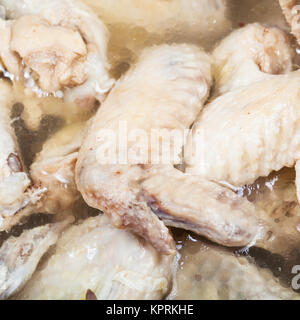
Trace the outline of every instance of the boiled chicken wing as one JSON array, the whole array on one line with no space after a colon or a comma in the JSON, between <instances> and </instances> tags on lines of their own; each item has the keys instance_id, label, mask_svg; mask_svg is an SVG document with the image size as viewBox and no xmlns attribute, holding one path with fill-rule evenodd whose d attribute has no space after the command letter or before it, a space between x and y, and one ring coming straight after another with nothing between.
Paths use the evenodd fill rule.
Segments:
<instances>
[{"instance_id":1,"label":"boiled chicken wing","mask_svg":"<svg viewBox=\"0 0 300 320\"><path fill-rule=\"evenodd\" d=\"M200 175L210 180L225 182L237 187L253 183L258 177L267 176L273 169L277 171L285 166L292 167L299 158L300 133L299 129L300 111L298 107L300 100L299 92L300 82L300 75L299 70L288 74L273 76L269 79L256 82L246 87L225 94L217 98L205 107L194 125L185 149L185 160L187 167L187 172Z\"/></svg>"},{"instance_id":2,"label":"boiled chicken wing","mask_svg":"<svg viewBox=\"0 0 300 320\"><path fill-rule=\"evenodd\" d=\"M142 239L125 230L118 230L112 226L106 216L100 215L93 218L89 218L80 224L72 226L63 233L49 257L40 267L17 297L19 299L70 299L75 300L88 299L91 294L95 299L104 300L129 299L162 299L169 291L171 287L173 260L174 255L166 256L161 255Z\"/></svg>"},{"instance_id":3,"label":"boiled chicken wing","mask_svg":"<svg viewBox=\"0 0 300 320\"><path fill-rule=\"evenodd\" d=\"M30 174L34 183L39 186L46 189L44 198L37 204L35 211L49 213L55 214L64 210L71 209L74 203L80 196L75 183L75 166L78 156L78 152L82 142L85 131L86 123L77 123L68 126L59 131L44 144L41 152L37 155L35 160L30 169Z\"/></svg>"},{"instance_id":4,"label":"boiled chicken wing","mask_svg":"<svg viewBox=\"0 0 300 320\"><path fill-rule=\"evenodd\" d=\"M226 92L231 91L240 87L246 86L253 82L269 78L269 74L278 74L292 72L293 60L295 55L295 51L289 38L286 33L275 27L265 27L258 23L252 23L240 29L235 30L222 40L220 44L213 50L213 58L214 74L216 82L213 95L217 96Z\"/></svg>"},{"instance_id":5,"label":"boiled chicken wing","mask_svg":"<svg viewBox=\"0 0 300 320\"><path fill-rule=\"evenodd\" d=\"M280 5L282 9L286 19L291 28L291 31L296 38L299 44L300 42L300 26L299 22L300 14L300 1L298 0L279 0Z\"/></svg>"},{"instance_id":6,"label":"boiled chicken wing","mask_svg":"<svg viewBox=\"0 0 300 320\"><path fill-rule=\"evenodd\" d=\"M108 74L109 67L106 56L107 36L106 28L93 12L87 7L75 0L50 0L42 1L32 0L10 1L2 0L0 4L6 8L6 17L12 20L0 21L0 32L4 40L0 53L4 68L11 74L13 79L24 80L25 85L42 96L51 93L58 97L64 96L66 101L71 101L84 107L93 106L95 99L102 102L113 83Z\"/></svg>"},{"instance_id":7,"label":"boiled chicken wing","mask_svg":"<svg viewBox=\"0 0 300 320\"><path fill-rule=\"evenodd\" d=\"M86 202L93 207L101 210L108 215L115 226L129 229L151 242L153 246L161 252L168 253L172 252L172 240L166 227L154 214L158 215L168 225L183 227L200 233L222 244L235 246L251 244L259 230L253 206L230 190L206 181L187 175L171 166L180 163L180 159L173 158L164 163L161 157L173 154L181 154L184 143L184 136L178 144L171 140L168 152L159 144L148 143L154 131L159 129L165 131L176 130L183 136L184 130L188 129L201 109L208 95L211 81L210 62L209 56L193 46L181 45L165 45L145 50L136 66L131 69L120 81L112 91L94 119L88 130L88 134L79 153L79 157L76 167L76 177L77 185ZM126 124L129 136L137 129L139 134L124 144L114 145L115 138L106 136L107 132L119 135L118 128L121 123ZM193 207L189 213L179 201L188 189L191 193L188 197L192 202ZM124 149L127 153L125 159L128 164L112 164L121 162L110 152L115 149L119 156ZM187 187L182 193L183 185ZM206 206L201 202L204 198Z\"/></svg>"},{"instance_id":8,"label":"boiled chicken wing","mask_svg":"<svg viewBox=\"0 0 300 320\"><path fill-rule=\"evenodd\" d=\"M0 128L1 132L0 137L0 231L5 230L9 230L18 220L22 215L22 209L31 204L34 204L39 201L43 193L42 189L33 186L24 166L15 135L11 125L10 112L10 108L13 99L10 85L2 80L0 82Z\"/></svg>"},{"instance_id":9,"label":"boiled chicken wing","mask_svg":"<svg viewBox=\"0 0 300 320\"><path fill-rule=\"evenodd\" d=\"M66 221L54 224L49 224L24 231L19 237L14 237L12 236L1 245L0 250L0 299L5 299L16 293L30 279L43 255L47 252L50 247L55 244L61 232L70 223L70 219Z\"/></svg>"},{"instance_id":10,"label":"boiled chicken wing","mask_svg":"<svg viewBox=\"0 0 300 320\"><path fill-rule=\"evenodd\" d=\"M173 252L173 241L167 229L140 197L140 181L147 173L142 165L150 162L148 158L150 153L160 155L159 144L150 148L147 142L136 138L118 146L119 156L125 148L125 164L121 164L115 154L107 157L107 152L103 152L105 143L113 144L114 139L102 140L106 130L112 130L113 134L119 135L118 129L121 124L126 125L128 135L132 135L137 130L148 140L152 130L164 129L169 130L177 129L182 136L184 129L188 129L201 108L208 95L211 81L210 64L210 57L195 46L189 45L164 45L147 49L142 54L138 62L116 85L98 112L88 130L88 134L79 153L79 157L76 167L76 179L77 185L86 202L91 206L100 209L109 215L115 226L122 228L129 228L152 243L154 247L165 253ZM180 154L183 140L174 153ZM107 150L115 150L111 144Z\"/></svg>"}]
</instances>

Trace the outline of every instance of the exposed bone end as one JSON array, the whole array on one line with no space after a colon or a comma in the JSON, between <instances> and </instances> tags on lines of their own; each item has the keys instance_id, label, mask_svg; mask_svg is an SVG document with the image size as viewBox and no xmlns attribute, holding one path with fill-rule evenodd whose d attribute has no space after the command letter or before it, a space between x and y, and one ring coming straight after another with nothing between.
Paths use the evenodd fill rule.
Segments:
<instances>
[{"instance_id":1,"label":"exposed bone end","mask_svg":"<svg viewBox=\"0 0 300 320\"><path fill-rule=\"evenodd\" d=\"M38 77L38 84L42 90L49 93L61 90L65 87L72 87L83 83L87 78L84 68L84 60L86 59L87 51L86 45L83 40L79 32L58 26L52 26L42 19L36 16L22 16L12 25L10 49L18 54L25 64L25 66L36 73Z\"/></svg>"},{"instance_id":2,"label":"exposed bone end","mask_svg":"<svg viewBox=\"0 0 300 320\"><path fill-rule=\"evenodd\" d=\"M292 34L295 36L299 44L300 44L300 1L298 0L279 0L280 5L282 9L286 19L289 24L290 25Z\"/></svg>"},{"instance_id":3,"label":"exposed bone end","mask_svg":"<svg viewBox=\"0 0 300 320\"><path fill-rule=\"evenodd\" d=\"M270 74L283 74L292 71L293 59L295 55L295 51L289 38L287 34L281 30L277 28L273 27L274 28L264 28L260 30L257 30L256 35L255 35L260 45L260 52L258 51L255 56L254 59L257 64L262 72Z\"/></svg>"},{"instance_id":4,"label":"exposed bone end","mask_svg":"<svg viewBox=\"0 0 300 320\"><path fill-rule=\"evenodd\" d=\"M295 56L295 51L291 40L285 32L275 27L266 27L258 23L253 23L234 31L225 38L220 43L213 52L215 77L216 79L215 94L218 95L226 92L262 79L268 76L268 74L283 74L292 71L293 67L293 60Z\"/></svg>"},{"instance_id":5,"label":"exposed bone end","mask_svg":"<svg viewBox=\"0 0 300 320\"><path fill-rule=\"evenodd\" d=\"M45 97L50 95L75 104L80 108L89 110L94 107L97 100L101 103L115 82L109 75L110 66L107 61L106 53L108 33L105 26L91 10L77 1L45 1L37 6L33 0L25 3L13 4L14 9L9 11L8 17L17 20L0 21L0 33L2 40L2 45L0 49L0 57L2 61L2 70L12 81L21 80L26 86L39 96ZM5 3L6 8L10 7L10 3Z\"/></svg>"},{"instance_id":6,"label":"exposed bone end","mask_svg":"<svg viewBox=\"0 0 300 320\"><path fill-rule=\"evenodd\" d=\"M42 188L37 185L33 186L29 186L24 193L20 197L19 202L13 204L8 207L0 207L1 212L0 219L0 231L8 231L14 226L21 222L25 218L30 215L34 213L39 212L40 205L40 201L46 194L46 188Z\"/></svg>"},{"instance_id":7,"label":"exposed bone end","mask_svg":"<svg viewBox=\"0 0 300 320\"><path fill-rule=\"evenodd\" d=\"M55 214L61 210L66 210L71 209L74 203L79 197L79 193L75 185L74 171L78 153L75 152L64 157L58 157L56 158L34 163L31 167L30 173L34 183L38 184L47 189L46 197L43 198L42 203L43 212Z\"/></svg>"},{"instance_id":8,"label":"exposed bone end","mask_svg":"<svg viewBox=\"0 0 300 320\"><path fill-rule=\"evenodd\" d=\"M108 195L105 197L106 191L99 192L99 196L93 192L89 193L85 191L82 195L87 203L91 206L99 209L105 212L105 214L109 217L111 222L116 228L123 229L127 229L140 236L150 243L157 251L165 255L172 255L176 252L175 243L168 229L163 222L159 220L143 202L135 201L129 204L130 205L113 202Z\"/></svg>"}]
</instances>

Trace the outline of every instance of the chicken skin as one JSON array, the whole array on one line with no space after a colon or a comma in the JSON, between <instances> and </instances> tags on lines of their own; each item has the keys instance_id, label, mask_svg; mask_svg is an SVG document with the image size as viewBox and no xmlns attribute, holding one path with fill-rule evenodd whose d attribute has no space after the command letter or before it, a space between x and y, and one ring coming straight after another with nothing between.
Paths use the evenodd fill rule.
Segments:
<instances>
[{"instance_id":1,"label":"chicken skin","mask_svg":"<svg viewBox=\"0 0 300 320\"><path fill-rule=\"evenodd\" d=\"M300 10L300 1L298 0L279 0L280 5L282 9L286 19L291 28L292 33L296 38L298 42L299 44L300 42L300 26L299 22L300 14L299 16Z\"/></svg>"},{"instance_id":2,"label":"chicken skin","mask_svg":"<svg viewBox=\"0 0 300 320\"><path fill-rule=\"evenodd\" d=\"M78 188L88 205L101 210L110 216L114 225L120 228L129 228L152 243L156 248L165 253L171 253L173 249L173 241L167 229L140 197L140 187L139 182L147 172L129 150L128 154L127 165L118 164L114 165L110 163L105 165L105 152L102 152L101 129L111 129L117 133L120 122L126 123L129 132L135 129L143 129L147 137L152 129L178 129L182 131L190 126L208 95L211 81L209 56L194 46L182 45L164 45L144 50L137 64L117 84L99 110L88 130L88 134L79 152L79 157L76 167L76 180ZM142 157L147 157L150 151L147 144L141 148ZM132 151L139 146L137 141L129 141L129 147ZM178 153L182 150L180 145ZM113 143L110 138L109 143Z\"/></svg>"},{"instance_id":3,"label":"chicken skin","mask_svg":"<svg viewBox=\"0 0 300 320\"><path fill-rule=\"evenodd\" d=\"M213 50L213 61L215 81L214 97L241 87L245 87L255 81L268 79L270 74L283 74L292 71L293 65L293 59L295 56L295 51L290 40L285 32L275 27L265 27L258 23L253 23L234 31L224 38L218 46Z\"/></svg>"},{"instance_id":4,"label":"chicken skin","mask_svg":"<svg viewBox=\"0 0 300 320\"><path fill-rule=\"evenodd\" d=\"M0 231L9 230L19 219L23 214L22 209L31 204L37 203L40 199L43 193L42 189L32 185L32 183L25 169L14 132L11 126L10 111L10 107L12 104L11 86L2 80L0 82L0 128L1 132L0 137Z\"/></svg>"},{"instance_id":5,"label":"chicken skin","mask_svg":"<svg viewBox=\"0 0 300 320\"><path fill-rule=\"evenodd\" d=\"M146 239L159 251L168 254L173 251L172 240L166 227L155 215L159 215L166 224L181 227L198 232L222 244L236 246L247 245L253 241L259 231L259 223L256 219L254 208L246 199L239 197L230 190L206 181L198 180L175 169L172 165L178 163L171 160L168 164L155 164L152 158L153 154L164 155L164 151L154 143L150 147L145 141L129 140L128 164L107 164L107 160L111 161L113 155L101 149L108 144L108 150L113 150L113 139L105 141L103 128L117 130L120 121L124 121L129 129L141 129L149 138L153 129L188 129L201 109L207 97L211 81L210 58L196 47L184 45L164 45L145 50L136 66L130 70L112 91L94 119L88 130L88 134L79 153L79 157L76 167L76 178L77 186L88 205L101 210L109 216L113 224L120 228L127 228ZM178 204L168 206L167 202L173 202L176 197L182 198L182 184L186 185L188 190L193 193L187 196L191 201L192 208L190 214ZM170 149L174 149L172 153L180 153L184 143L183 139L179 144L170 145ZM137 153L129 152L136 149L140 150L139 155L146 160L151 153L150 161L140 162ZM205 199L207 206L202 203L200 199ZM123 145L117 147L122 151ZM231 221L228 216L233 215ZM162 193L158 195L155 190Z\"/></svg>"},{"instance_id":6,"label":"chicken skin","mask_svg":"<svg viewBox=\"0 0 300 320\"><path fill-rule=\"evenodd\" d=\"M107 39L108 35L105 26L90 9L77 1L70 0L24 1L8 1L4 0L0 2L6 10L8 20L0 22L0 33L4 40L0 53L4 69L10 73L12 79L23 80L26 86L32 89L41 96L52 94L58 97L64 97L66 101L71 101L82 107L89 107L94 105L95 99L102 102L113 83L108 73L109 67L106 55Z\"/></svg>"},{"instance_id":7,"label":"chicken skin","mask_svg":"<svg viewBox=\"0 0 300 320\"><path fill-rule=\"evenodd\" d=\"M293 167L299 158L299 123L300 115L298 106L300 101L299 97L300 75L299 70L288 74L272 76L270 79L256 82L246 87L230 92L219 97L206 106L204 110L195 123L191 134L188 139L185 152L186 171L192 174L197 174L207 179L221 182L225 182L237 187L253 183L258 177L268 176L271 171L277 171L285 166Z\"/></svg>"},{"instance_id":8,"label":"chicken skin","mask_svg":"<svg viewBox=\"0 0 300 320\"><path fill-rule=\"evenodd\" d=\"M34 211L55 214L65 210L72 209L73 205L80 195L75 184L75 166L78 156L78 152L84 137L86 123L76 123L65 127L59 131L52 137L46 141L41 152L36 156L35 160L30 169L30 174L34 183L39 186L46 189L45 195L37 205Z\"/></svg>"},{"instance_id":9,"label":"chicken skin","mask_svg":"<svg viewBox=\"0 0 300 320\"><path fill-rule=\"evenodd\" d=\"M63 233L52 252L17 297L17 299L68 299L73 300L88 299L91 293L95 299L103 300L136 299L162 299L169 291L171 287L173 260L173 255L165 256L160 254L142 239L125 230L118 230L112 226L106 216L100 215L86 220L80 224L72 226Z\"/></svg>"},{"instance_id":10,"label":"chicken skin","mask_svg":"<svg viewBox=\"0 0 300 320\"><path fill-rule=\"evenodd\" d=\"M34 272L40 260L52 245L55 244L60 234L63 230L72 220L66 220L66 221L54 224L49 224L24 231L19 237L14 237L12 236L5 241L0 248L0 299L5 299L16 293L30 278Z\"/></svg>"},{"instance_id":11,"label":"chicken skin","mask_svg":"<svg viewBox=\"0 0 300 320\"><path fill-rule=\"evenodd\" d=\"M262 230L253 205L244 198L224 187L199 177L172 170L162 170L160 173L152 174L142 182L142 194L148 205L164 222L166 225L188 230L192 231L209 239L217 243L227 246L243 246L250 245L259 237Z\"/></svg>"}]
</instances>

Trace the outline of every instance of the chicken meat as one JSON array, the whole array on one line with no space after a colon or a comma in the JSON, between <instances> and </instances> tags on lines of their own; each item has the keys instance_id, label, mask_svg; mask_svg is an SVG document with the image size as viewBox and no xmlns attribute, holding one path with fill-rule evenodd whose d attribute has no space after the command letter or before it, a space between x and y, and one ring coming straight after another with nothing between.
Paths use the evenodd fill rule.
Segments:
<instances>
[{"instance_id":1,"label":"chicken meat","mask_svg":"<svg viewBox=\"0 0 300 320\"><path fill-rule=\"evenodd\" d=\"M1 0L0 4L6 9L6 20L1 20L0 27L0 32L3 42L0 52L3 68L10 74L10 78L14 80L24 80L25 86L31 88L41 96L51 93L58 97L64 97L66 101L71 101L82 107L89 107L94 105L95 99L102 102L114 82L109 75L109 65L107 61L106 52L108 34L105 26L89 8L75 0L48 0L44 1L32 0L11 1Z\"/></svg>"},{"instance_id":2,"label":"chicken meat","mask_svg":"<svg viewBox=\"0 0 300 320\"><path fill-rule=\"evenodd\" d=\"M251 83L260 80L268 79L270 74L283 74L292 71L293 67L293 59L295 56L295 50L290 39L286 33L278 28L274 27L265 27L258 23L249 24L242 28L235 30L222 40L218 46L213 50L213 60L215 82L214 97L241 87L245 87Z\"/></svg>"},{"instance_id":3,"label":"chicken meat","mask_svg":"<svg viewBox=\"0 0 300 320\"><path fill-rule=\"evenodd\" d=\"M142 239L125 230L118 230L112 226L106 216L100 215L89 219L80 224L72 226L63 233L52 252L26 285L16 298L29 300L36 299L66 299L77 300L88 299L91 295L96 299L102 300L135 299L162 299L171 289L172 274L174 255L165 256L161 255Z\"/></svg>"},{"instance_id":4,"label":"chicken meat","mask_svg":"<svg viewBox=\"0 0 300 320\"><path fill-rule=\"evenodd\" d=\"M65 127L59 131L47 141L45 143L41 152L36 156L35 160L30 169L30 174L34 183L44 189L46 189L45 193L46 193L42 200L38 202L34 211L55 214L65 210L72 209L73 205L80 195L75 184L75 166L78 156L78 152L84 137L86 123L76 123Z\"/></svg>"},{"instance_id":5,"label":"chicken meat","mask_svg":"<svg viewBox=\"0 0 300 320\"><path fill-rule=\"evenodd\" d=\"M296 38L299 44L300 42L300 1L298 0L279 0L280 5L282 9L286 19L291 28L291 31Z\"/></svg>"},{"instance_id":6,"label":"chicken meat","mask_svg":"<svg viewBox=\"0 0 300 320\"><path fill-rule=\"evenodd\" d=\"M12 93L10 85L6 82L2 80L0 82L0 128L1 132L0 137L0 231L9 230L21 217L24 213L22 209L29 205L38 203L43 194L43 189L36 186L33 186L24 166L15 134L11 125L10 112L10 108L12 105Z\"/></svg>"},{"instance_id":7,"label":"chicken meat","mask_svg":"<svg viewBox=\"0 0 300 320\"><path fill-rule=\"evenodd\" d=\"M167 254L173 251L173 242L166 227L154 214L159 215L168 224L195 230L211 238L215 234L214 240L225 245L248 245L254 239L260 224L255 218L254 207L245 199L237 196L230 190L206 181L202 187L200 182L172 167L181 159L172 158L167 164L162 161L161 156L177 153L181 154L184 138L178 143L170 142L170 154L164 148L160 148L161 144L147 143L147 139L151 138L154 129L183 131L188 129L201 109L208 95L211 82L211 66L209 56L194 46L180 45L164 45L145 50L137 64L120 80L98 112L88 130L87 136L80 150L76 168L77 187L88 205L101 210L108 215L115 226L129 229L151 242L156 249ZM153 192L157 187L163 192L161 183L169 188L160 200L167 201L166 194L174 200L177 196L181 199L187 192L181 193L183 181L193 193L187 196L193 201L191 212L172 205L176 212L166 211L160 201L153 203L153 198L159 199L159 195ZM120 135L119 128L121 123L126 123L128 136L137 128L139 135L127 140L128 144L119 141L118 150L114 146L115 138L107 136L108 130L112 130L113 135ZM127 164L121 164L112 150L121 155L123 150L128 151ZM155 176L162 174L166 179L155 179ZM205 199L207 206L203 205L199 199ZM216 203L218 204L218 210L214 213ZM210 220L210 216L213 211L214 219ZM159 161L152 155L158 155ZM227 216L233 215L232 220Z\"/></svg>"},{"instance_id":8,"label":"chicken meat","mask_svg":"<svg viewBox=\"0 0 300 320\"><path fill-rule=\"evenodd\" d=\"M18 237L12 236L5 241L0 248L0 299L5 299L16 293L30 279L36 268L40 260L51 246L55 244L60 234L63 230L71 221L70 219L59 223L50 224L23 231L23 233Z\"/></svg>"},{"instance_id":9,"label":"chicken meat","mask_svg":"<svg viewBox=\"0 0 300 320\"><path fill-rule=\"evenodd\" d=\"M300 139L299 123L300 115L298 106L300 102L299 90L300 82L300 74L298 70L284 75L273 75L269 79L255 82L247 86L225 94L217 98L207 105L195 123L187 142L185 152L186 171L191 174L200 175L206 179L228 184L234 189L241 186L252 183L259 177L268 176L273 170L277 171L284 167L293 167L299 159L299 149Z\"/></svg>"}]
</instances>

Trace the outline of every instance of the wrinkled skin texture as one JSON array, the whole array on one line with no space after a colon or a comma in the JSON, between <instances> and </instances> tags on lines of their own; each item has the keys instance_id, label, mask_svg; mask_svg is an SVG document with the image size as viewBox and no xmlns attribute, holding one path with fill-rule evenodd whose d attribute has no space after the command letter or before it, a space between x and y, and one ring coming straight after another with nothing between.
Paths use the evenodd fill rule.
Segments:
<instances>
[{"instance_id":1,"label":"wrinkled skin texture","mask_svg":"<svg viewBox=\"0 0 300 320\"><path fill-rule=\"evenodd\" d=\"M11 126L10 113L10 107L12 103L11 89L9 85L2 80L0 83L0 128L1 132L0 137L0 215L0 231L9 230L23 214L21 210L30 204L36 203L40 198L42 194L42 190L36 187L33 187L24 167L14 132Z\"/></svg>"},{"instance_id":2,"label":"wrinkled skin texture","mask_svg":"<svg viewBox=\"0 0 300 320\"><path fill-rule=\"evenodd\" d=\"M234 193L230 190L210 181L176 171L173 170L168 172L164 171L152 175L142 183L143 194L148 204L157 215L163 220L166 225L172 226L193 231L210 239L215 242L228 246L242 246L251 243L259 233L259 223L253 205L245 199Z\"/></svg>"},{"instance_id":3,"label":"wrinkled skin texture","mask_svg":"<svg viewBox=\"0 0 300 320\"><path fill-rule=\"evenodd\" d=\"M213 50L214 72L216 82L213 95L217 96L241 87L244 87L255 81L268 79L270 74L282 74L292 71L293 59L295 55L295 51L289 38L286 33L277 28L267 28L258 23L249 24L242 28L234 31L228 36L224 38L218 46Z\"/></svg>"},{"instance_id":4,"label":"wrinkled skin texture","mask_svg":"<svg viewBox=\"0 0 300 320\"><path fill-rule=\"evenodd\" d=\"M212 43L218 40L230 30L231 24L228 15L227 0L171 0L167 1L163 0L121 0L117 1L95 0L81 0L85 3L92 7L106 23L113 24L125 24L128 28L134 26L144 28L147 32L157 34L168 39L177 40L181 39L186 42L194 40L203 44Z\"/></svg>"},{"instance_id":5,"label":"wrinkled skin texture","mask_svg":"<svg viewBox=\"0 0 300 320\"><path fill-rule=\"evenodd\" d=\"M210 85L210 60L208 56L196 47L185 45L164 45L144 50L137 64L119 81L97 113L88 131L88 135L79 153L79 157L76 167L76 181L79 190L88 204L103 211L110 216L114 225L120 228L129 228L152 243L155 248L165 253L171 253L173 249L173 241L167 229L140 197L140 189L139 181L147 174L143 167L137 165L140 159L130 155L128 157L128 163L133 165L119 165L105 164L105 153L101 152L102 144L97 135L101 134L101 129L111 129L117 131L120 121L125 122L129 132L135 129L143 129L150 138L150 129L186 129L190 126L206 98L208 94ZM150 150L147 144L143 144L141 152L143 157L147 161ZM128 151L141 146L133 140L128 142ZM178 150L174 150L177 154L182 150L180 145ZM154 146L150 152L157 151ZM113 158L109 157L109 161Z\"/></svg>"},{"instance_id":6,"label":"wrinkled skin texture","mask_svg":"<svg viewBox=\"0 0 300 320\"><path fill-rule=\"evenodd\" d=\"M285 166L292 167L299 158L299 145L300 141L299 124L300 115L298 106L300 102L299 91L300 82L299 71L283 75L277 75L267 80L255 82L247 87L235 90L217 98L208 105L195 123L191 134L188 139L187 146L185 150L185 159L187 166L187 172L200 175L211 180L224 181L236 187L253 183L258 177L266 176L273 170L277 171Z\"/></svg>"},{"instance_id":7,"label":"wrinkled skin texture","mask_svg":"<svg viewBox=\"0 0 300 320\"><path fill-rule=\"evenodd\" d=\"M208 300L287 300L292 299L299 300L300 296L291 289L280 284L278 279L274 277L270 270L257 267L246 258L236 256L228 250L209 244L204 243L199 240L195 242L190 239L183 242L183 247L180 251L180 256L175 288L169 297L171 299L187 300L191 299Z\"/></svg>"},{"instance_id":8,"label":"wrinkled skin texture","mask_svg":"<svg viewBox=\"0 0 300 320\"><path fill-rule=\"evenodd\" d=\"M35 160L30 169L30 174L35 184L47 189L46 193L42 200L38 204L35 210L39 212L50 213L55 214L65 210L72 209L73 205L80 195L75 184L75 167L79 149L83 140L86 124L84 123L77 123L67 126L58 132L45 143L41 152L37 155Z\"/></svg>"},{"instance_id":9,"label":"wrinkled skin texture","mask_svg":"<svg viewBox=\"0 0 300 320\"><path fill-rule=\"evenodd\" d=\"M298 0L279 0L280 5L282 9L286 19L291 28L291 31L296 38L298 42L299 44L300 42L300 26L299 22L300 14L299 16L300 8L300 1Z\"/></svg>"},{"instance_id":10,"label":"wrinkled skin texture","mask_svg":"<svg viewBox=\"0 0 300 320\"><path fill-rule=\"evenodd\" d=\"M125 230L118 230L112 226L106 216L102 215L86 220L82 223L71 227L65 231L58 241L52 253L16 298L21 299L70 299L75 300L88 298L92 295L94 299L107 300L127 299L131 300L140 299L162 299L169 291L171 286L173 255L167 256L161 255L142 239Z\"/></svg>"},{"instance_id":11,"label":"wrinkled skin texture","mask_svg":"<svg viewBox=\"0 0 300 320\"><path fill-rule=\"evenodd\" d=\"M0 249L0 299L5 299L16 293L30 278L34 272L41 258L57 240L59 235L70 221L66 221L55 224L50 224L24 231L19 237L11 237L3 243Z\"/></svg>"},{"instance_id":12,"label":"wrinkled skin texture","mask_svg":"<svg viewBox=\"0 0 300 320\"><path fill-rule=\"evenodd\" d=\"M260 223L256 220L254 208L247 200L237 196L229 189L183 174L169 165L133 165L103 165L106 154L101 152L102 147L100 130L104 128L117 129L120 120L126 121L128 129L143 128L150 135L150 129L188 129L194 118L201 109L207 96L210 83L210 64L207 56L193 46L177 45L155 47L144 52L138 63L115 87L94 119L80 152L76 168L76 177L77 185L86 202L92 207L100 209L109 216L113 224L120 228L128 228L146 239L159 251L167 254L172 252L172 241L166 228L153 213L159 216L168 225L180 227L195 231L225 245L247 245L255 239ZM183 181L191 192L190 197L192 209L191 217L185 210L183 202L172 206L173 201L183 198L182 185ZM158 151L155 144L151 144L151 151L147 144L143 144L141 152L144 159ZM131 148L140 148L136 140L128 142ZM130 152L129 163L140 163L131 161L137 160ZM174 153L181 153L182 143L177 150L173 144ZM199 199L206 199L207 208ZM213 212L215 219L210 219ZM160 186L161 180L165 189ZM107 159L113 159L111 154ZM214 211L217 204L218 210Z\"/></svg>"},{"instance_id":13,"label":"wrinkled skin texture","mask_svg":"<svg viewBox=\"0 0 300 320\"><path fill-rule=\"evenodd\" d=\"M107 36L106 28L93 12L79 2L71 0L55 0L39 1L35 0L25 1L8 1L4 0L0 2L7 10L7 18L15 20L0 21L0 32L4 40L4 44L0 51L1 56L4 66L15 78L20 79L24 78L25 84L41 95L51 93L60 97L64 95L65 101L71 101L82 107L92 107L96 99L102 102L113 83L108 74L109 67L106 56Z\"/></svg>"}]
</instances>

